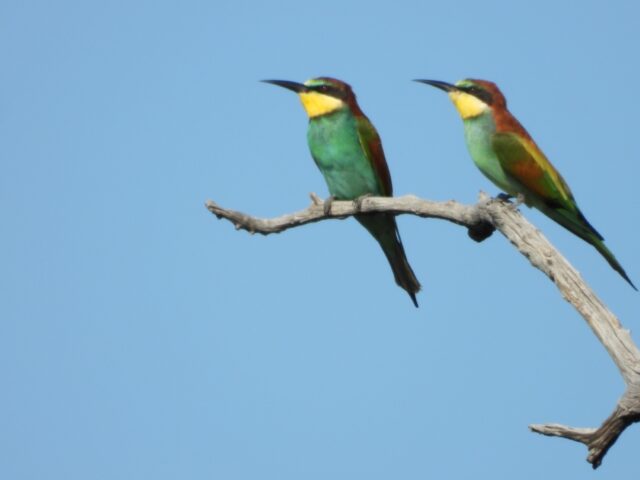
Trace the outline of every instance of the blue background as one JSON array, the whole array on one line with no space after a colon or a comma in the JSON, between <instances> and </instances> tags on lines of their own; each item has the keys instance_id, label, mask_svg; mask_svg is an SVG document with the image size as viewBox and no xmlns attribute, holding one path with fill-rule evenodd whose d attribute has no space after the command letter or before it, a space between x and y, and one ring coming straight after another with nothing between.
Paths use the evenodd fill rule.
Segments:
<instances>
[{"instance_id":1,"label":"blue background","mask_svg":"<svg viewBox=\"0 0 640 480\"><path fill-rule=\"evenodd\" d=\"M473 165L466 150L459 117L443 92L409 81L415 77L453 81L466 77L492 79L502 87L511 108L569 182L580 205L637 284L640 280L637 120L639 67L637 2L468 2L359 2L127 1L95 2L4 0L0 5L0 209L3 229L0 238L0 479L270 479L579 478L632 478L640 473L639 428L631 427L606 457L601 469L592 474L583 445L529 433L528 424L552 422L595 427L611 412L624 387L618 371L586 325L544 277L498 235L476 245L460 227L440 221L403 216L398 221L410 261L424 286L418 310L395 284L380 249L354 220L323 222L269 237L251 236L215 219L203 206L206 199L256 215L273 216L307 207L309 191L326 197L327 189L306 148L306 117L294 94L257 81L266 77L300 81L326 74L351 82L362 107L381 133L397 195L411 193L430 199L475 202L479 191L498 192ZM572 262L629 329L639 322L640 298L592 248L535 211L522 210Z\"/></svg>"}]
</instances>

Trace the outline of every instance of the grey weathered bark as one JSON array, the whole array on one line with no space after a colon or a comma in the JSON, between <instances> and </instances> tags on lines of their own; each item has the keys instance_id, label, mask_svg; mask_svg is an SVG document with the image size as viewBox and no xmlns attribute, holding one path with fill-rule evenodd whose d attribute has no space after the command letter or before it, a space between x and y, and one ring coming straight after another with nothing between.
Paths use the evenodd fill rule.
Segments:
<instances>
[{"instance_id":1,"label":"grey weathered bark","mask_svg":"<svg viewBox=\"0 0 640 480\"><path fill-rule=\"evenodd\" d=\"M619 400L612 413L599 428L576 428L555 424L529 425L532 431L550 436L559 436L583 443L589 448L587 460L595 469L599 466L608 450L628 426L640 420L640 353L630 335L570 264L536 228L523 217L513 205L497 199L492 199L481 192L478 205L464 205L454 201L436 202L421 199L411 195L393 198L373 197L366 198L359 202L339 201L332 202L330 212L325 212L323 201L312 193L313 204L304 210L270 219L260 219L236 211L225 209L210 201L205 204L210 212L233 223L237 229L244 229L251 233L270 234L311 223L333 218L345 218L357 213L378 212L384 211L399 214L411 214L426 218L444 219L467 228L469 236L476 241L482 241L497 230L502 234L527 258L534 267L540 270L552 280L562 295L580 314L606 349L620 371L626 384L626 391Z\"/></svg>"}]
</instances>

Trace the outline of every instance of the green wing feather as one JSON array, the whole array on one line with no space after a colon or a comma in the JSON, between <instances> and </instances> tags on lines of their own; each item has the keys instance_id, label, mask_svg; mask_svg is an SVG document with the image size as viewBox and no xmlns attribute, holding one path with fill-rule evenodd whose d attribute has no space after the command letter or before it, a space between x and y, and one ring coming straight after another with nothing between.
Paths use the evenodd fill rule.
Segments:
<instances>
[{"instance_id":1,"label":"green wing feather","mask_svg":"<svg viewBox=\"0 0 640 480\"><path fill-rule=\"evenodd\" d=\"M568 186L562 177L538 148L532 140L520 136L514 133L501 132L494 134L492 141L493 147L501 166L511 181L525 196L525 201L576 235L592 245L607 261L633 288L637 289L611 251L604 245L603 238L587 220L579 209Z\"/></svg>"},{"instance_id":2,"label":"green wing feather","mask_svg":"<svg viewBox=\"0 0 640 480\"><path fill-rule=\"evenodd\" d=\"M393 196L393 191L390 173L386 161L380 138L375 128L365 115L361 115L356 116L357 129L360 143L376 175L380 190L381 196Z\"/></svg>"},{"instance_id":3,"label":"green wing feather","mask_svg":"<svg viewBox=\"0 0 640 480\"><path fill-rule=\"evenodd\" d=\"M495 133L492 139L493 147L503 169L511 178L531 192L543 197L545 201L564 206L570 209L575 207L575 201L568 186L562 177L539 149L514 133Z\"/></svg>"},{"instance_id":4,"label":"green wing feather","mask_svg":"<svg viewBox=\"0 0 640 480\"><path fill-rule=\"evenodd\" d=\"M391 267L397 284L407 291L416 307L417 307L416 293L420 290L421 286L412 269L407 259L394 216L386 213L378 213L365 215L357 215L356 219L367 229L380 244L386 256ZM393 196L391 177L385 157L380 138L375 128L364 114L354 116L356 117L358 137L363 150L375 173L379 189L376 195Z\"/></svg>"},{"instance_id":5,"label":"green wing feather","mask_svg":"<svg viewBox=\"0 0 640 480\"><path fill-rule=\"evenodd\" d=\"M514 133L501 132L494 134L492 141L493 147L503 169L513 183L520 186L527 203L536 207L566 228L589 242L594 235L599 241L604 239L587 220L579 209L569 187L562 177L535 144L526 140Z\"/></svg>"}]
</instances>

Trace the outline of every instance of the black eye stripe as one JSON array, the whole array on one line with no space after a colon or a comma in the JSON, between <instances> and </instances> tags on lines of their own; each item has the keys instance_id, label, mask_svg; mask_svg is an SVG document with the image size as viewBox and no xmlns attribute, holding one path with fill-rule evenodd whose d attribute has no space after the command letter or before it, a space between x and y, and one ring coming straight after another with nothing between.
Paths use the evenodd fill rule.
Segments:
<instances>
[{"instance_id":1,"label":"black eye stripe","mask_svg":"<svg viewBox=\"0 0 640 480\"><path fill-rule=\"evenodd\" d=\"M493 102L493 99L491 93L476 86L470 86L468 87L459 87L459 91L460 90L474 96L490 106Z\"/></svg>"},{"instance_id":2,"label":"black eye stripe","mask_svg":"<svg viewBox=\"0 0 640 480\"><path fill-rule=\"evenodd\" d=\"M324 93L332 94L337 93L337 91L331 87L327 85L322 85L317 88L319 92Z\"/></svg>"},{"instance_id":3,"label":"black eye stripe","mask_svg":"<svg viewBox=\"0 0 640 480\"><path fill-rule=\"evenodd\" d=\"M330 85L319 85L310 87L310 89L317 92L322 94L331 96L339 99L344 100L346 96L344 92L338 88L334 87Z\"/></svg>"}]
</instances>

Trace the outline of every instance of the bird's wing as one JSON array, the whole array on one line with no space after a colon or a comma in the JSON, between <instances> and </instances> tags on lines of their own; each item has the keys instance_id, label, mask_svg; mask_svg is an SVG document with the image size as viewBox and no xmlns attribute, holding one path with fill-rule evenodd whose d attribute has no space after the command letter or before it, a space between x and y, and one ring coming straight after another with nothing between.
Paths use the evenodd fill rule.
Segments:
<instances>
[{"instance_id":1,"label":"bird's wing","mask_svg":"<svg viewBox=\"0 0 640 480\"><path fill-rule=\"evenodd\" d=\"M526 201L536 206L545 213L577 235L587 239L594 236L603 241L602 236L587 220L578 207L569 187L560 174L531 140L525 139L514 133L500 132L493 135L492 144L501 166L513 182L522 186Z\"/></svg>"},{"instance_id":2,"label":"bird's wing","mask_svg":"<svg viewBox=\"0 0 640 480\"><path fill-rule=\"evenodd\" d=\"M560 207L572 210L576 208L573 196L566 182L540 150L530 141L524 139L515 133L500 132L493 135L492 142L494 150L504 171L509 175L511 179L522 185L526 190L536 195L550 207Z\"/></svg>"},{"instance_id":3,"label":"bird's wing","mask_svg":"<svg viewBox=\"0 0 640 480\"><path fill-rule=\"evenodd\" d=\"M390 173L386 161L380 138L375 128L365 115L361 115L356 116L357 128L360 143L374 171L380 187L382 196L393 196L393 191Z\"/></svg>"}]
</instances>

